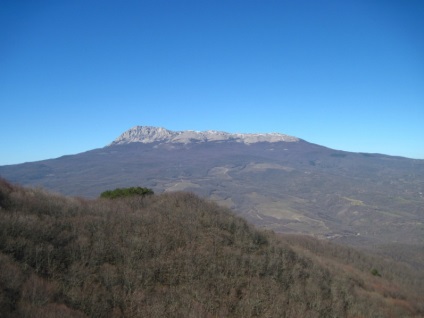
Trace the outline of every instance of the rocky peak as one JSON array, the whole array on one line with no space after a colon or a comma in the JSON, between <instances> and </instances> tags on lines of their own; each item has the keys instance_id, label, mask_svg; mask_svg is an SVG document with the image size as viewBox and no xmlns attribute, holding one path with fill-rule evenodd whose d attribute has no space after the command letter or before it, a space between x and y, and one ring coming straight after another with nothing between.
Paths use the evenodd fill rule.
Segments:
<instances>
[{"instance_id":1,"label":"rocky peak","mask_svg":"<svg viewBox=\"0 0 424 318\"><path fill-rule=\"evenodd\" d=\"M130 129L122 134L109 145L129 144L134 142L147 143L161 142L164 143L183 143L217 141L231 141L242 142L246 144L261 142L296 142L300 140L298 138L278 133L230 133L219 131L210 130L206 131L193 131L189 130L183 131L171 131L161 127L143 126L137 126Z\"/></svg>"}]
</instances>

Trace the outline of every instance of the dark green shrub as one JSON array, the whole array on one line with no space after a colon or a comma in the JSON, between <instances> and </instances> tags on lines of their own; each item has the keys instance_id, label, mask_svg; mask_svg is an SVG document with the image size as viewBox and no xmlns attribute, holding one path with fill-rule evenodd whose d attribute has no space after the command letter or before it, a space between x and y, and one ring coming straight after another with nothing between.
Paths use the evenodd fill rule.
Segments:
<instances>
[{"instance_id":1,"label":"dark green shrub","mask_svg":"<svg viewBox=\"0 0 424 318\"><path fill-rule=\"evenodd\" d=\"M374 276L375 276L381 277L381 275L378 270L374 268L374 269L371 270L371 274Z\"/></svg>"},{"instance_id":2,"label":"dark green shrub","mask_svg":"<svg viewBox=\"0 0 424 318\"><path fill-rule=\"evenodd\" d=\"M138 187L131 187L127 188L118 188L114 190L108 190L101 193L100 197L103 198L113 199L139 195L140 196L142 196L154 194L153 190L149 189L150 188Z\"/></svg>"}]
</instances>

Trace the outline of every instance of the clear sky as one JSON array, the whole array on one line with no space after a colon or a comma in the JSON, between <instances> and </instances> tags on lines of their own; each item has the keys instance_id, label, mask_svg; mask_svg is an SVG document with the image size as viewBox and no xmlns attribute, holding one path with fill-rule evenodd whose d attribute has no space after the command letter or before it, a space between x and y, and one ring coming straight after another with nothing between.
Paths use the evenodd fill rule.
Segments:
<instances>
[{"instance_id":1,"label":"clear sky","mask_svg":"<svg viewBox=\"0 0 424 318\"><path fill-rule=\"evenodd\" d=\"M289 1L247 0L157 0L143 1L73 0L29 1L1 0L0 9L0 165L52 158L105 146L123 132L136 125L160 126L173 130L219 130L231 132L280 132L336 149L361 152L375 152L424 159L424 0L293 0Z\"/></svg>"}]
</instances>

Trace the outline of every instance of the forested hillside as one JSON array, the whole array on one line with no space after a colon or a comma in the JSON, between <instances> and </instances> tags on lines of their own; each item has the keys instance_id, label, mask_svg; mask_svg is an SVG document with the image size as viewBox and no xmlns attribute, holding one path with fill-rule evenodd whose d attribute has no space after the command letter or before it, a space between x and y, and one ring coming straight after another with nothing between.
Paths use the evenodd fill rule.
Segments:
<instances>
[{"instance_id":1,"label":"forested hillside","mask_svg":"<svg viewBox=\"0 0 424 318\"><path fill-rule=\"evenodd\" d=\"M172 193L110 200L105 198L90 200L55 195L40 189L23 188L0 179L0 317L424 317L422 278L410 268L378 260L348 248L325 244L313 239L292 236L280 237L272 233L257 230L228 210L189 193Z\"/></svg>"}]
</instances>

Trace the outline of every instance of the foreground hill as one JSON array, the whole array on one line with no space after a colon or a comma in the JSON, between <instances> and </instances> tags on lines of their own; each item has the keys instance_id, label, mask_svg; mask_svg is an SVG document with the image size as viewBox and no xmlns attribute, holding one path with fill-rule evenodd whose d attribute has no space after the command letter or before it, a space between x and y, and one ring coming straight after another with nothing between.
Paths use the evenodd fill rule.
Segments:
<instances>
[{"instance_id":1,"label":"foreground hill","mask_svg":"<svg viewBox=\"0 0 424 318\"><path fill-rule=\"evenodd\" d=\"M116 200L105 199L89 200L53 195L39 189L25 189L0 180L0 312L2 317L261 317L424 317L422 276L405 267L373 258L353 250L303 237L278 237L270 232L258 231L226 209L205 201L190 193L174 193Z\"/></svg>"}]
</instances>

